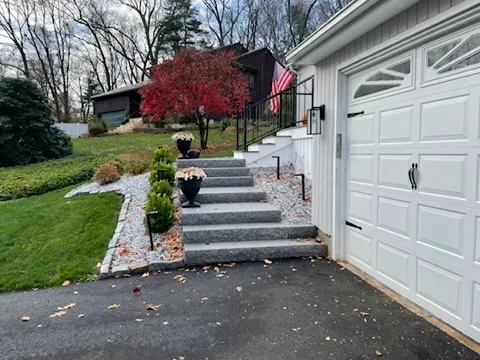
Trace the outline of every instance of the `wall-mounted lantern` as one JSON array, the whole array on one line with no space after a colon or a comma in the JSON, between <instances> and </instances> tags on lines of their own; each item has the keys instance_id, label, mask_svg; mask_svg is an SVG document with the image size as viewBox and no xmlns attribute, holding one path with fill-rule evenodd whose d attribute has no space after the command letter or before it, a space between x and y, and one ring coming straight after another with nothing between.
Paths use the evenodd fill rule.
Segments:
<instances>
[{"instance_id":1,"label":"wall-mounted lantern","mask_svg":"<svg viewBox=\"0 0 480 360\"><path fill-rule=\"evenodd\" d=\"M321 105L321 106L311 108L308 112L309 114L308 119L307 134L310 135L318 135L322 134L323 122L325 119L325 105Z\"/></svg>"}]
</instances>

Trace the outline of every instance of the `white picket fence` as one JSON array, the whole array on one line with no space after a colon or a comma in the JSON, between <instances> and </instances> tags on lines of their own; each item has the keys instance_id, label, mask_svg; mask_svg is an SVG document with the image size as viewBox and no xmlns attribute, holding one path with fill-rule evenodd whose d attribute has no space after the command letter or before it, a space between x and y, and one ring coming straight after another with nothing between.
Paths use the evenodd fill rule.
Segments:
<instances>
[{"instance_id":1,"label":"white picket fence","mask_svg":"<svg viewBox=\"0 0 480 360\"><path fill-rule=\"evenodd\" d=\"M64 131L71 137L75 138L87 132L88 128L88 125L83 123L55 123L55 126Z\"/></svg>"}]
</instances>

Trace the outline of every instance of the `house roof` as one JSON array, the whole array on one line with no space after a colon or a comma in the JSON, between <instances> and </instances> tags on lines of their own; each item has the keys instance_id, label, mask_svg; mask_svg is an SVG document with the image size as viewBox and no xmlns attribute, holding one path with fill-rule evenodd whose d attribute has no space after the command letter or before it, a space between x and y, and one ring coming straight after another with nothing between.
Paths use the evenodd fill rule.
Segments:
<instances>
[{"instance_id":1,"label":"house roof","mask_svg":"<svg viewBox=\"0 0 480 360\"><path fill-rule=\"evenodd\" d=\"M354 0L327 21L296 47L286 54L287 62L302 65L310 65L315 64L337 51L356 39L404 10L405 10L421 0Z\"/></svg>"},{"instance_id":2,"label":"house roof","mask_svg":"<svg viewBox=\"0 0 480 360\"><path fill-rule=\"evenodd\" d=\"M114 89L103 93L92 96L92 99L97 99L111 96L129 92L137 90L148 83L149 82L148 80L139 83Z\"/></svg>"}]
</instances>

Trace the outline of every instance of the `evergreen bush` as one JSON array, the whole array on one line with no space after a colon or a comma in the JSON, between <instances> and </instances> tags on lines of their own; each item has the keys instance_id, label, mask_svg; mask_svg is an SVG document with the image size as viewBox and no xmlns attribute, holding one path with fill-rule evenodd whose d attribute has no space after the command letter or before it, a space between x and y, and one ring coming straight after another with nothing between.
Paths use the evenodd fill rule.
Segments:
<instances>
[{"instance_id":1,"label":"evergreen bush","mask_svg":"<svg viewBox=\"0 0 480 360\"><path fill-rule=\"evenodd\" d=\"M72 154L72 143L70 138L61 130L54 126L51 110L48 100L44 93L30 80L16 78L2 77L0 81L0 167L28 164L59 158Z\"/></svg>"},{"instance_id":2,"label":"evergreen bush","mask_svg":"<svg viewBox=\"0 0 480 360\"><path fill-rule=\"evenodd\" d=\"M153 232L166 232L171 228L175 221L175 212L173 202L168 196L151 191L148 195L148 199L145 208L147 214L151 212L156 212L158 213L150 217L151 224L151 228Z\"/></svg>"},{"instance_id":3,"label":"evergreen bush","mask_svg":"<svg viewBox=\"0 0 480 360\"><path fill-rule=\"evenodd\" d=\"M154 164L151 171L149 179L150 185L152 185L157 182L161 180L167 180L172 187L174 185L175 177L175 169L173 165L162 162L159 162Z\"/></svg>"},{"instance_id":4,"label":"evergreen bush","mask_svg":"<svg viewBox=\"0 0 480 360\"><path fill-rule=\"evenodd\" d=\"M175 155L173 154L171 150L165 147L161 147L161 148L156 149L154 153L154 157L152 161L152 167L154 167L156 163L163 162L169 164L170 164L174 163L175 159Z\"/></svg>"},{"instance_id":5,"label":"evergreen bush","mask_svg":"<svg viewBox=\"0 0 480 360\"><path fill-rule=\"evenodd\" d=\"M172 198L173 189L169 182L165 180L161 180L159 181L154 183L151 187L151 192L156 193L154 194L164 195L170 198Z\"/></svg>"}]
</instances>

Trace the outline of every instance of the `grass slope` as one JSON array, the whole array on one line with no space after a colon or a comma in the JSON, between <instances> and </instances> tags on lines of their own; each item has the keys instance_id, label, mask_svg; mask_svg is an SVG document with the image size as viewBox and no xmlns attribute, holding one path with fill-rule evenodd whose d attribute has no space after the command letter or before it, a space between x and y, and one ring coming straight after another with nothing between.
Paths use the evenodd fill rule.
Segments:
<instances>
[{"instance_id":1,"label":"grass slope","mask_svg":"<svg viewBox=\"0 0 480 360\"><path fill-rule=\"evenodd\" d=\"M73 139L73 155L63 158L30 165L5 168L0 168L0 201L13 199L42 194L90 179L93 174L93 168L109 160L116 159L124 161L138 160L150 162L153 156L153 150L160 146L166 146L175 147L171 140L171 134L155 134L133 133L124 135L89 138ZM236 138L236 134L226 134L217 129L211 129L209 136L209 150L201 157L214 157L231 156ZM193 131L195 139L192 147L199 147L199 132Z\"/></svg>"},{"instance_id":2,"label":"grass slope","mask_svg":"<svg viewBox=\"0 0 480 360\"><path fill-rule=\"evenodd\" d=\"M76 197L65 200L64 195L72 188L67 188L31 198L0 202L0 262L1 266L0 277L0 291L7 291L50 286L62 284L66 280L84 280L97 273L96 264L102 261L109 241L115 229L123 198L112 193Z\"/></svg>"}]
</instances>

